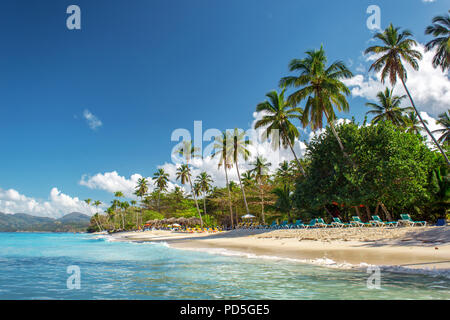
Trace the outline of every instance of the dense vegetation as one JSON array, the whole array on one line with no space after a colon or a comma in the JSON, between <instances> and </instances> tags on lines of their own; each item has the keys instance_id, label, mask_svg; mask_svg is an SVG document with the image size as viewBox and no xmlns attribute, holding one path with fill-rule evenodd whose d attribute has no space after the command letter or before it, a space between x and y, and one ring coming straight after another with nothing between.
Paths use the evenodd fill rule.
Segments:
<instances>
[{"instance_id":1,"label":"dense vegetation","mask_svg":"<svg viewBox=\"0 0 450 320\"><path fill-rule=\"evenodd\" d=\"M387 79L393 88L399 81L406 94L402 96L394 96L393 89L388 87L377 95L378 102L365 104L369 109L367 113L374 116L371 122L357 123L353 120L346 123L336 121L336 111L347 112L351 109L347 99L351 92L343 82L353 75L341 60L329 64L324 48L307 51L303 59L293 59L288 66L291 74L279 80L280 92L272 91L267 94L267 100L257 104L256 110L264 115L254 128L263 131L263 139L269 139L274 151L284 148L292 152L294 161L281 163L275 172L269 172L270 163L258 156L249 171L242 172L241 162L251 156L244 133L236 128L233 132L225 132L216 138L214 158L218 158L218 170L224 170L227 184L222 188L215 186L208 171L193 178L191 171L191 160L199 156L191 141L186 141L177 152L185 158L185 164L179 166L176 177L181 184L190 186L191 194L185 194L179 186L168 192L169 175L162 169L157 170L151 182L140 178L135 194L141 200L122 201L124 194L118 191L106 213L93 215L90 230L138 229L148 220L175 217L199 217L201 225L220 225L235 226L244 214L254 214L261 223L270 223L275 219L304 219L320 216L329 220L333 215L346 219L356 214L366 221L371 214L378 214L388 220L398 219L401 213L409 213L415 218L433 221L446 215L450 207L449 168L448 154L450 129L449 112L440 115L438 122L443 128L432 132L418 111L413 99L413 92L408 91L406 65L418 70L418 62L422 57L409 31L396 28L391 24L384 31L373 36L377 44L368 48L365 53L377 55L370 69L380 73L382 84ZM450 16L436 17L425 32L436 37L426 45L426 49L438 48L432 65L448 72L450 57ZM295 153L295 142L300 135L297 124L316 132L316 136L309 142L304 158ZM236 170L238 181L229 181L229 170ZM431 144L421 135L423 131L430 138ZM403 108L404 100L412 105ZM148 194L150 182L155 185ZM97 208L101 203L97 201L93 203ZM287 96L287 90L293 91Z\"/></svg>"}]
</instances>

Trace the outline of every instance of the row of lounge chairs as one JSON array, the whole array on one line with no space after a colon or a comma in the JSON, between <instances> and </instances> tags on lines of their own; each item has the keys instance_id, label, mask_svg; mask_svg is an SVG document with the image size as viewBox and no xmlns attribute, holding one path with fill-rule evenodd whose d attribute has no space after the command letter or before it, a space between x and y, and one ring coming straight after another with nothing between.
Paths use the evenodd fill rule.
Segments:
<instances>
[{"instance_id":1,"label":"row of lounge chairs","mask_svg":"<svg viewBox=\"0 0 450 320\"><path fill-rule=\"evenodd\" d=\"M284 221L278 225L275 221L270 225L266 226L262 225L255 226L253 229L270 229L274 230L279 229L296 229L323 228L333 228L356 227L398 227L399 225L412 226L426 226L426 221L415 221L411 218L409 214L401 214L401 219L397 221L390 221L392 222L383 221L378 215L372 216L372 220L368 222L364 222L357 216L352 217L353 220L348 223L343 221L339 218L333 218L333 222L328 224L321 218L312 219L309 224L304 224L301 219L292 224L288 223L288 221ZM252 229L250 226L249 229Z\"/></svg>"}]
</instances>

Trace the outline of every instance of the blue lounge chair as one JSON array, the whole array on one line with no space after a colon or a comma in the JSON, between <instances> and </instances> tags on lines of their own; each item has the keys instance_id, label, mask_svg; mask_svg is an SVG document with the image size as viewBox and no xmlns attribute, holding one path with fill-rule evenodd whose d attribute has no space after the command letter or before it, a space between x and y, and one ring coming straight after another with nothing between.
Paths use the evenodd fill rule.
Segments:
<instances>
[{"instance_id":1,"label":"blue lounge chair","mask_svg":"<svg viewBox=\"0 0 450 320\"><path fill-rule=\"evenodd\" d=\"M284 221L283 221L279 227L279 229L289 229L289 224L287 220L286 220Z\"/></svg>"},{"instance_id":2,"label":"blue lounge chair","mask_svg":"<svg viewBox=\"0 0 450 320\"><path fill-rule=\"evenodd\" d=\"M370 221L373 225L383 227L387 226L397 227L399 223L394 221L390 222L382 221L382 219L377 215L373 216L372 217L373 221Z\"/></svg>"},{"instance_id":3,"label":"blue lounge chair","mask_svg":"<svg viewBox=\"0 0 450 320\"><path fill-rule=\"evenodd\" d=\"M316 224L316 219L312 219L308 225L305 225L306 228L314 228L319 226Z\"/></svg>"},{"instance_id":4,"label":"blue lounge chair","mask_svg":"<svg viewBox=\"0 0 450 320\"><path fill-rule=\"evenodd\" d=\"M290 224L290 227L288 228L293 229L298 229L303 228L305 227L303 223L302 224L302 220L297 220L294 224Z\"/></svg>"},{"instance_id":5,"label":"blue lounge chair","mask_svg":"<svg viewBox=\"0 0 450 320\"><path fill-rule=\"evenodd\" d=\"M447 223L446 219L438 219L436 225L437 226L446 226L447 224Z\"/></svg>"},{"instance_id":6,"label":"blue lounge chair","mask_svg":"<svg viewBox=\"0 0 450 320\"><path fill-rule=\"evenodd\" d=\"M332 226L337 227L343 228L344 227L351 227L353 226L349 223L346 223L342 222L340 218L336 217L337 218L333 218L333 222L331 224Z\"/></svg>"},{"instance_id":7,"label":"blue lounge chair","mask_svg":"<svg viewBox=\"0 0 450 320\"><path fill-rule=\"evenodd\" d=\"M412 219L409 214L401 214L401 218L403 219L399 220L399 221L407 225L412 226L419 225L426 226L426 221L416 221L412 220Z\"/></svg>"},{"instance_id":8,"label":"blue lounge chair","mask_svg":"<svg viewBox=\"0 0 450 320\"><path fill-rule=\"evenodd\" d=\"M277 229L278 227L278 225L276 221L273 221L271 225L266 227L269 229Z\"/></svg>"},{"instance_id":9,"label":"blue lounge chair","mask_svg":"<svg viewBox=\"0 0 450 320\"><path fill-rule=\"evenodd\" d=\"M330 224L324 223L326 222L322 219L324 218L318 218L317 220L317 224L321 227L327 228L328 227L334 227Z\"/></svg>"},{"instance_id":10,"label":"blue lounge chair","mask_svg":"<svg viewBox=\"0 0 450 320\"><path fill-rule=\"evenodd\" d=\"M352 217L353 221L351 221L351 224L358 227L365 227L365 226L369 227L373 225L372 223L364 222L361 221L361 220L358 216L354 216Z\"/></svg>"}]
</instances>

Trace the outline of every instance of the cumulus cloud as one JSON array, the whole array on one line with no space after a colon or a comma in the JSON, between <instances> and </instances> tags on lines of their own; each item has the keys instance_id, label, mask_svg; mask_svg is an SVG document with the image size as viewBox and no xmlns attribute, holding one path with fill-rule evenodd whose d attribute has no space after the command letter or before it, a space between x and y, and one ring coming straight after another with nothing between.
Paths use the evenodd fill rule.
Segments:
<instances>
[{"instance_id":1,"label":"cumulus cloud","mask_svg":"<svg viewBox=\"0 0 450 320\"><path fill-rule=\"evenodd\" d=\"M83 113L83 117L84 117L89 127L93 130L95 130L103 125L102 121L99 118L93 114L87 109L85 109Z\"/></svg>"},{"instance_id":2,"label":"cumulus cloud","mask_svg":"<svg viewBox=\"0 0 450 320\"><path fill-rule=\"evenodd\" d=\"M61 217L66 214L73 212L79 212L91 215L95 213L95 209L86 205L85 202L76 197L71 197L63 193L55 187L51 189L48 200L40 200L20 194L17 190L12 189L4 190L0 188L0 211L7 214L20 213L25 213L37 216L57 218Z\"/></svg>"},{"instance_id":3,"label":"cumulus cloud","mask_svg":"<svg viewBox=\"0 0 450 320\"><path fill-rule=\"evenodd\" d=\"M419 63L419 69L417 72L407 65L408 78L406 84L412 96L419 111L423 111L435 117L450 108L450 81L447 74L438 68L433 68L432 64L432 60L435 53L434 51L425 52L424 46L420 44L415 48L423 54L423 58ZM353 78L345 80L346 85L350 87L353 96L365 98L369 100L376 101L376 94L390 84L387 82L382 86L380 79L380 74L356 74ZM399 82L394 89L394 93L398 95L404 95L406 94L402 85ZM410 106L409 99L403 99L404 106ZM374 56L367 56L366 62L373 61Z\"/></svg>"}]
</instances>

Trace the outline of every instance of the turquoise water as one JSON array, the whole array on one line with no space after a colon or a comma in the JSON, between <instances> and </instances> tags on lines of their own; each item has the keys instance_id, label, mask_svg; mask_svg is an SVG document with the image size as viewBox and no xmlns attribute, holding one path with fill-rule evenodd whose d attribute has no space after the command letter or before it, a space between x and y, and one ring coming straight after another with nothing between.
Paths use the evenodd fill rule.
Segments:
<instances>
[{"instance_id":1,"label":"turquoise water","mask_svg":"<svg viewBox=\"0 0 450 320\"><path fill-rule=\"evenodd\" d=\"M341 270L286 261L223 256L202 252L187 251L170 248L162 244L115 242L99 239L91 235L79 234L0 233L0 299L450 299L450 279L446 277L396 273L381 271L381 289L368 289L366 283L369 275L363 271ZM66 284L68 277L67 266L79 266L81 274L80 289L68 289Z\"/></svg>"}]
</instances>

